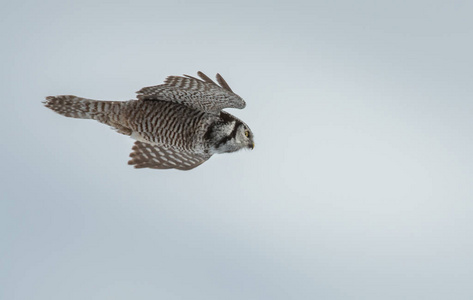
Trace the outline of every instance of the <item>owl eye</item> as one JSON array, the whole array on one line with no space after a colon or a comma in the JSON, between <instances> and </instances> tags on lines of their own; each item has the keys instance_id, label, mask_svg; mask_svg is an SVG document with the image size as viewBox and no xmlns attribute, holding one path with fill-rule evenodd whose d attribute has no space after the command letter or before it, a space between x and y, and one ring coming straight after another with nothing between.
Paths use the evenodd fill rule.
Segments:
<instances>
[{"instance_id":1,"label":"owl eye","mask_svg":"<svg viewBox=\"0 0 473 300\"><path fill-rule=\"evenodd\" d=\"M249 137L249 132L247 129L244 133L246 137Z\"/></svg>"}]
</instances>

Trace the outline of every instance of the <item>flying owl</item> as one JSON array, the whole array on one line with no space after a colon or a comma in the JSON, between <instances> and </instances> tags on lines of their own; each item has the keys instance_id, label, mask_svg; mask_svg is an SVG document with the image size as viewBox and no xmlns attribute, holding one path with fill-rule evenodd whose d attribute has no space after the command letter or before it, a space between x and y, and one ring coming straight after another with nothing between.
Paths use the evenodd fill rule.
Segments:
<instances>
[{"instance_id":1,"label":"flying owl","mask_svg":"<svg viewBox=\"0 0 473 300\"><path fill-rule=\"evenodd\" d=\"M245 102L241 97L234 93L220 74L215 75L219 85L201 72L197 72L200 79L188 75L167 77L163 84L144 88L137 92L137 100L123 101L101 101L82 98L70 95L50 96L43 102L45 106L62 115L67 117L96 120L110 126L120 133L131 137L136 140L130 155L131 159L128 163L136 168L171 169L189 170L198 166L210 158L213 154L234 152L244 148L254 149L253 133L246 124L234 116L221 109L228 108L237 108L242 109L246 106Z\"/></svg>"}]
</instances>

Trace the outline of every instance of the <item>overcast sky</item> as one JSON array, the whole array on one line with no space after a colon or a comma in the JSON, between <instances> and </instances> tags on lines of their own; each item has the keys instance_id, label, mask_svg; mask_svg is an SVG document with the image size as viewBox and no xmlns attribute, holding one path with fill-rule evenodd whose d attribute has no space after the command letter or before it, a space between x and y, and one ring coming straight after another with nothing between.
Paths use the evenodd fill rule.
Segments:
<instances>
[{"instance_id":1,"label":"overcast sky","mask_svg":"<svg viewBox=\"0 0 473 300\"><path fill-rule=\"evenodd\" d=\"M0 186L0 299L18 299L236 299L473 299L473 82L473 1L240 1L233 3L185 1L26 1L8 1L1 6L0 31L2 37L0 78L2 101L0 113L2 166ZM248 123L255 135L255 150L216 156L193 171L134 169L126 164L134 141L94 121L65 118L43 107L41 101L48 95L71 94L94 99L130 100L141 87L162 83L167 75L195 74L199 70L213 77L218 71L247 103L245 110L227 110Z\"/></svg>"}]
</instances>

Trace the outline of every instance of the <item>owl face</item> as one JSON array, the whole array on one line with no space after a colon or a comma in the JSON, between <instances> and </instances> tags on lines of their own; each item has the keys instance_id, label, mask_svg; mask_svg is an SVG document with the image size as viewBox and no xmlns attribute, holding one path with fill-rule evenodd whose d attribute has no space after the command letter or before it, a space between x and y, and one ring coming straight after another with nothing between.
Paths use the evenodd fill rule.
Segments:
<instances>
[{"instance_id":1,"label":"owl face","mask_svg":"<svg viewBox=\"0 0 473 300\"><path fill-rule=\"evenodd\" d=\"M237 151L245 148L250 149L254 148L253 134L248 126L244 123L236 118L232 118L231 120L224 120L223 122L215 124L211 129L210 140L211 149L213 153L228 153Z\"/></svg>"},{"instance_id":2,"label":"owl face","mask_svg":"<svg viewBox=\"0 0 473 300\"><path fill-rule=\"evenodd\" d=\"M254 147L253 134L248 126L244 123L242 123L242 124L238 126L236 135L235 139L235 143L241 147L238 149L246 148L253 149Z\"/></svg>"}]
</instances>

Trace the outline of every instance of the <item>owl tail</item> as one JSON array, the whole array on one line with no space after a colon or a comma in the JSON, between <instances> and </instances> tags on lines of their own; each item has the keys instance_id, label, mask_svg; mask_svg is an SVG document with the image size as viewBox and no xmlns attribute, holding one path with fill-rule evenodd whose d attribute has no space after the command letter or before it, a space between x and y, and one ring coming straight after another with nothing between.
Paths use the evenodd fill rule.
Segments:
<instances>
[{"instance_id":1,"label":"owl tail","mask_svg":"<svg viewBox=\"0 0 473 300\"><path fill-rule=\"evenodd\" d=\"M100 101L82 98L70 95L62 95L58 96L48 96L44 102L45 106L58 113L67 117L86 119L94 119L103 122L107 119L110 114L117 113L120 109L120 102L106 101Z\"/></svg>"}]
</instances>

